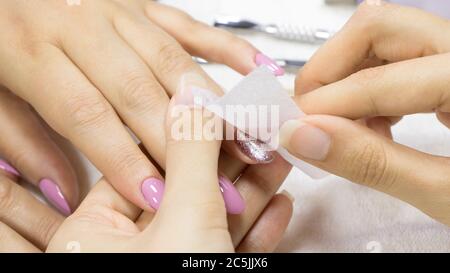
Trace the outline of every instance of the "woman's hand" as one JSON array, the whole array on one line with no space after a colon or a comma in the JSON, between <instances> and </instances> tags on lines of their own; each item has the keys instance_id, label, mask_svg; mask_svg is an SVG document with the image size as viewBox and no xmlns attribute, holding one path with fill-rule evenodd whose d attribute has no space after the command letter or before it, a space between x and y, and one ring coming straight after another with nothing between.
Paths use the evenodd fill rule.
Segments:
<instances>
[{"instance_id":1,"label":"woman's hand","mask_svg":"<svg viewBox=\"0 0 450 273\"><path fill-rule=\"evenodd\" d=\"M146 148L159 165L164 167L165 157L164 118L170 96L175 92L183 75L192 73L200 76L212 90L221 93L221 88L208 77L185 50L210 60L224 63L242 73L247 73L261 63L270 61L249 44L226 32L205 26L179 11L148 0L113 0L81 1L81 5L68 5L68 1L58 0L42 1L32 0L28 1L1 1L0 6L0 83L30 104L52 128L68 139L87 156L121 194L142 208L150 210L151 200L146 200L141 190L142 183L152 178L162 180L161 174L141 151L132 138L123 123L142 141ZM239 146L228 143L229 150L248 164L256 161L239 152ZM74 208L73 194L68 187L61 187L61 196ZM272 157L268 156L262 160L270 161ZM55 181L59 185L67 182Z\"/></svg>"},{"instance_id":2,"label":"woman's hand","mask_svg":"<svg viewBox=\"0 0 450 273\"><path fill-rule=\"evenodd\" d=\"M204 134L207 122L211 119L207 112L192 106L194 102L192 94L188 89L179 93L173 98L169 107L166 128L167 141L166 188L162 203L156 214L144 212L125 199L103 180L99 182L80 206L78 210L66 220L51 241L48 251L53 252L67 251L67 246L76 243L80 252L201 252L270 251L274 250L286 228L292 213L292 202L284 195L275 195L257 219L250 214L247 215L250 226L241 222L230 222L229 230L223 199L221 195L217 173L220 149L220 142L214 139L210 140ZM175 135L172 129L177 124L183 124L181 136Z\"/></svg>"},{"instance_id":3,"label":"woman's hand","mask_svg":"<svg viewBox=\"0 0 450 273\"><path fill-rule=\"evenodd\" d=\"M73 208L77 207L79 203L78 185L75 172L72 168L70 162L52 139L46 127L42 126L41 122L26 102L25 102L7 90L0 87L0 126L2 130L2 134L0 140L0 170L3 170L3 174L16 181L21 180L26 181L39 188L49 202L64 215L69 215ZM0 195L0 203L5 199L14 198L10 196ZM60 192L66 192L66 198L62 198ZM11 214L15 208L11 207ZM21 206L17 202L16 206Z\"/></svg>"},{"instance_id":4,"label":"woman's hand","mask_svg":"<svg viewBox=\"0 0 450 273\"><path fill-rule=\"evenodd\" d=\"M404 115L425 112L434 112L443 124L450 128L450 25L448 21L414 9L383 3L375 6L376 1L366 1L359 9L343 30L321 48L300 74L297 81L298 104L309 116L302 120L289 122L283 127L281 142L295 155L330 172L390 194L415 206L439 221L450 225L450 159L420 152L396 143L382 135L390 135L390 125ZM355 119L367 119L370 127L380 134L344 118ZM341 117L332 117L318 114L335 115Z\"/></svg>"}]
</instances>

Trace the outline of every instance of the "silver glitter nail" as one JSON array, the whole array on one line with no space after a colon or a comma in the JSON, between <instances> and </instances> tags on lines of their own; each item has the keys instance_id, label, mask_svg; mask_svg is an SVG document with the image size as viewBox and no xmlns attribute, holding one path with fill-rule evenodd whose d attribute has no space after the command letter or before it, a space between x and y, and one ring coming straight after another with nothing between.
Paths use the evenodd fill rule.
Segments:
<instances>
[{"instance_id":1,"label":"silver glitter nail","mask_svg":"<svg viewBox=\"0 0 450 273\"><path fill-rule=\"evenodd\" d=\"M272 162L274 158L272 153L268 147L268 145L261 141L257 139L251 137L247 134L243 132L238 130L236 136L235 142L240 151L249 158L253 161L261 164L268 163Z\"/></svg>"}]
</instances>

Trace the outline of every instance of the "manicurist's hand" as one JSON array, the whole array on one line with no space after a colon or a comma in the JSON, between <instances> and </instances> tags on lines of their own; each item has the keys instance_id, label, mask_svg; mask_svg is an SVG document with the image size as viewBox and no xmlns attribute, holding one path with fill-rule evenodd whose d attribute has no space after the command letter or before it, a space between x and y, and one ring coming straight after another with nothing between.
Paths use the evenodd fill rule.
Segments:
<instances>
[{"instance_id":1,"label":"manicurist's hand","mask_svg":"<svg viewBox=\"0 0 450 273\"><path fill-rule=\"evenodd\" d=\"M374 5L379 1L368 1L360 6L358 10L342 31L322 47L299 75L296 87L298 104L309 116L301 120L288 122L282 129L282 144L300 158L340 176L387 193L411 204L443 223L450 225L450 158L430 155L393 142L389 137L391 124L405 115L426 112L434 112L443 124L450 128L450 22L418 10L384 3ZM365 119L372 130L352 120Z\"/></svg>"},{"instance_id":2,"label":"manicurist's hand","mask_svg":"<svg viewBox=\"0 0 450 273\"><path fill-rule=\"evenodd\" d=\"M195 74L208 88L221 94L221 88L210 79L192 59L190 54L225 64L244 74L249 72L259 64L271 64L270 60L246 42L226 32L211 28L194 20L183 12L148 0L107 0L83 1L78 5L72 1L56 0L43 1L31 0L27 1L0 1L0 84L30 104L51 127L68 139L87 156L121 194L139 207L151 210L152 200L147 200L144 193L152 179L163 180L157 169L140 150L128 131L126 126L141 140L150 154L160 166L164 167L165 157L164 118L170 97L176 90L184 74ZM242 153L248 143L226 145L231 152L246 163L269 162L273 157L252 158ZM60 186L60 195L73 211L76 205L76 194L64 181L52 181ZM272 66L277 75L282 70Z\"/></svg>"},{"instance_id":3,"label":"manicurist's hand","mask_svg":"<svg viewBox=\"0 0 450 273\"><path fill-rule=\"evenodd\" d=\"M62 225L53 238L48 249L49 253L71 250L66 247L75 245L80 252L201 252L272 251L278 243L289 221L292 211L292 203L286 195L281 194L270 197L271 201L254 218L252 210L238 217L246 217L247 222L237 221L228 223L227 216L218 179L218 167L220 148L220 141L210 140L203 133L207 123L212 117L201 109L193 106L193 97L188 89L177 94L172 100L169 107L166 126L167 143L166 182L164 197L157 213L144 212L124 198L103 180L99 182L75 212ZM180 124L183 124L181 135L177 135L178 130L172 130ZM154 189L150 196L155 196L158 189ZM249 174L243 174L244 181ZM254 192L256 198L259 191Z\"/></svg>"}]
</instances>

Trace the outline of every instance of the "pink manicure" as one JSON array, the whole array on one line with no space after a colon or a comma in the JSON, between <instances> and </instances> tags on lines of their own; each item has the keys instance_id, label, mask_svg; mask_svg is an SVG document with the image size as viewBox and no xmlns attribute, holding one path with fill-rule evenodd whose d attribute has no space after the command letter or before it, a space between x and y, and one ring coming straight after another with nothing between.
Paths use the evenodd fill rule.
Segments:
<instances>
[{"instance_id":1,"label":"pink manicure","mask_svg":"<svg viewBox=\"0 0 450 273\"><path fill-rule=\"evenodd\" d=\"M220 175L219 178L219 183L221 192L224 199L226 209L229 214L241 214L245 209L245 203L242 197L238 191L230 180L224 176Z\"/></svg>"},{"instance_id":2,"label":"pink manicure","mask_svg":"<svg viewBox=\"0 0 450 273\"><path fill-rule=\"evenodd\" d=\"M156 210L159 209L160 205L162 201L165 185L164 184L161 180L154 178L150 178L145 180L142 184L141 189L142 195L143 193L144 198L150 206Z\"/></svg>"},{"instance_id":3,"label":"pink manicure","mask_svg":"<svg viewBox=\"0 0 450 273\"><path fill-rule=\"evenodd\" d=\"M259 66L265 65L272 71L275 76L280 76L284 75L285 72L283 68L276 64L276 62L267 56L261 53L257 53L255 57L255 63Z\"/></svg>"},{"instance_id":4,"label":"pink manicure","mask_svg":"<svg viewBox=\"0 0 450 273\"><path fill-rule=\"evenodd\" d=\"M13 167L5 161L0 159L0 170L2 170L10 174L18 177L19 176L20 176L19 172Z\"/></svg>"},{"instance_id":5,"label":"pink manicure","mask_svg":"<svg viewBox=\"0 0 450 273\"><path fill-rule=\"evenodd\" d=\"M64 215L67 216L71 214L71 210L69 206L58 185L51 180L49 179L42 179L39 184L39 187L44 196L45 196L50 203Z\"/></svg>"}]
</instances>

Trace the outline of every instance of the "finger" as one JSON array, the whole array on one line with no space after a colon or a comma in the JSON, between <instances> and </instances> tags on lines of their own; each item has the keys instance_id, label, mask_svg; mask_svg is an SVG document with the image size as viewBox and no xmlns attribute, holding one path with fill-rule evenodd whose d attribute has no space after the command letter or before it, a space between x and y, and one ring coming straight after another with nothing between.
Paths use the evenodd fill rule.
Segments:
<instances>
[{"instance_id":1,"label":"finger","mask_svg":"<svg viewBox=\"0 0 450 273\"><path fill-rule=\"evenodd\" d=\"M115 32L110 26L97 25L92 27L89 39L77 39L83 29L76 28L72 34L67 36L63 41L64 50L77 65L98 88L112 105L124 122L143 143L148 151L161 167L165 165L165 145L153 145L165 137L164 132L165 128L164 123L169 98L164 89L155 78L146 64ZM108 41L107 46L104 41Z\"/></svg>"},{"instance_id":2,"label":"finger","mask_svg":"<svg viewBox=\"0 0 450 273\"><path fill-rule=\"evenodd\" d=\"M137 20L126 15L116 16L114 23L118 32L131 46L147 64L155 76L171 97L178 89L184 88L201 89L211 91L213 95L220 96L223 94L223 90L203 71L199 65L194 62L191 57L175 40L145 18L146 21L142 20ZM261 162L252 157L244 147L232 141L226 141L224 144L225 149L242 161L253 164ZM262 159L269 163L272 158L268 155ZM235 145L239 149L229 147ZM265 154L270 154L267 152L261 152ZM152 43L154 46L147 46Z\"/></svg>"},{"instance_id":3,"label":"finger","mask_svg":"<svg viewBox=\"0 0 450 273\"><path fill-rule=\"evenodd\" d=\"M156 213L144 211L138 218L136 221L136 225L140 231L142 231L149 226L153 219Z\"/></svg>"},{"instance_id":4,"label":"finger","mask_svg":"<svg viewBox=\"0 0 450 273\"><path fill-rule=\"evenodd\" d=\"M103 178L91 189L91 190L74 215L82 215L87 212L94 217L98 216L99 219L109 219L113 224L118 223L123 223L123 221L116 221L118 217L127 217L130 221L124 221L130 224L124 228L133 232L137 232L136 228L133 222L138 218L142 211L142 210L129 201L118 192ZM112 216L111 211L116 213L117 217Z\"/></svg>"},{"instance_id":5,"label":"finger","mask_svg":"<svg viewBox=\"0 0 450 273\"><path fill-rule=\"evenodd\" d=\"M10 164L7 161L0 159L0 175L6 176L7 177L11 180L17 182L20 176L20 173Z\"/></svg>"},{"instance_id":6,"label":"finger","mask_svg":"<svg viewBox=\"0 0 450 273\"><path fill-rule=\"evenodd\" d=\"M222 179L229 177L233 181L239 177L243 172L245 168L240 161L229 155L225 151L221 151L219 157L219 161L218 166L221 171L222 175ZM145 211L138 217L136 221L136 225L138 226L140 230L144 229L150 224L154 217L154 213ZM236 208L236 204L231 204L237 201L233 198L229 199L224 199L226 207L229 206L229 214L232 207L236 212L241 208ZM231 191L235 192L235 190L228 187ZM226 184L231 186L231 182ZM227 195L232 197L232 195Z\"/></svg>"},{"instance_id":7,"label":"finger","mask_svg":"<svg viewBox=\"0 0 450 273\"><path fill-rule=\"evenodd\" d=\"M444 124L446 127L450 128L450 113L446 112L437 111L436 114L440 122Z\"/></svg>"},{"instance_id":8,"label":"finger","mask_svg":"<svg viewBox=\"0 0 450 273\"><path fill-rule=\"evenodd\" d=\"M10 88L21 95L25 100L30 102L45 120L58 132L67 138L89 158L93 163L123 195L142 208L152 209L141 192L141 185L143 181L152 178L161 180L159 173L140 150L109 103L72 62L58 48L43 44L33 59L25 58L21 54L16 54L17 62L21 63L20 67L14 64L10 64L11 72L7 82ZM22 78L28 78L33 75L29 81L23 81Z\"/></svg>"},{"instance_id":9,"label":"finger","mask_svg":"<svg viewBox=\"0 0 450 273\"><path fill-rule=\"evenodd\" d=\"M172 36L191 54L212 61L225 64L242 74L246 75L257 67L256 60L256 56L260 54L258 50L246 41L224 30L211 27L194 19L184 12L173 7L150 1L145 1L145 11L148 18L158 25Z\"/></svg>"},{"instance_id":10,"label":"finger","mask_svg":"<svg viewBox=\"0 0 450 273\"><path fill-rule=\"evenodd\" d=\"M342 118L329 116L311 116L301 120L291 121L282 126L280 137L280 142L291 153L299 158L335 174L386 193L410 203L419 208L433 208L444 202L437 197L436 191L447 185L449 176L448 159L425 154L393 142L386 138L380 137L372 131L351 121Z\"/></svg>"},{"instance_id":11,"label":"finger","mask_svg":"<svg viewBox=\"0 0 450 273\"><path fill-rule=\"evenodd\" d=\"M5 224L0 221L0 253L40 253L41 251L29 242L19 234Z\"/></svg>"},{"instance_id":12,"label":"finger","mask_svg":"<svg viewBox=\"0 0 450 273\"><path fill-rule=\"evenodd\" d=\"M391 128L392 125L390 120L388 118L382 117L376 117L372 118L368 118L366 119L366 123L367 127L371 129L375 132L390 139L393 139Z\"/></svg>"},{"instance_id":13,"label":"finger","mask_svg":"<svg viewBox=\"0 0 450 273\"><path fill-rule=\"evenodd\" d=\"M218 118L206 111L199 109L192 109L194 103L193 94L188 90L181 90L171 101L167 118L166 130L167 142L166 187L164 198L155 220L164 227L163 223L186 222L185 230L192 230L199 228L215 228L226 227L226 213L224 203L219 186L218 175L218 160L220 149L220 142L208 135L204 135L203 129L207 121L203 119L213 120Z\"/></svg>"},{"instance_id":14,"label":"finger","mask_svg":"<svg viewBox=\"0 0 450 273\"><path fill-rule=\"evenodd\" d=\"M69 161L60 149L50 137L36 116L31 110L28 104L6 90L0 90L0 124L2 124L2 138L0 141L0 153L13 165L17 168L25 179L35 185L40 187L43 193L47 198L59 211L65 215L69 215L72 209L77 207L79 200L79 190L76 175ZM64 192L68 204L63 200L52 194L52 189Z\"/></svg>"},{"instance_id":15,"label":"finger","mask_svg":"<svg viewBox=\"0 0 450 273\"><path fill-rule=\"evenodd\" d=\"M246 209L241 215L230 215L228 218L229 227L233 242L236 247L239 244L253 225L279 188L293 167L277 154L274 159L270 164L262 165L250 165L239 178L235 185L238 190L241 194L246 203Z\"/></svg>"},{"instance_id":16,"label":"finger","mask_svg":"<svg viewBox=\"0 0 450 273\"><path fill-rule=\"evenodd\" d=\"M43 251L63 220L63 217L47 206L43 204L35 198L26 190L15 183L4 177L0 176L0 218L3 223L7 225L33 244Z\"/></svg>"},{"instance_id":17,"label":"finger","mask_svg":"<svg viewBox=\"0 0 450 273\"><path fill-rule=\"evenodd\" d=\"M274 196L269 203L260 216L256 221L236 250L237 252L262 253L270 253L275 250L282 238L292 216L293 208L293 197L286 193L282 193Z\"/></svg>"},{"instance_id":18,"label":"finger","mask_svg":"<svg viewBox=\"0 0 450 273\"><path fill-rule=\"evenodd\" d=\"M336 115L353 119L375 116L401 116L414 113L434 111L435 109L445 112L450 112L450 100L448 93L447 77L449 70L445 64L450 60L450 54L443 54L405 61L358 72L345 79L295 98L300 107L308 114L323 114Z\"/></svg>"},{"instance_id":19,"label":"finger","mask_svg":"<svg viewBox=\"0 0 450 273\"><path fill-rule=\"evenodd\" d=\"M416 9L386 3L385 1L377 1L375 6L373 1L367 1L360 5L357 11L341 31L325 44L312 58L302 70L296 80L296 94L303 94L324 85L343 79L357 71L357 70L365 60L375 57L379 60L386 60L390 62L395 62L449 51L450 45L448 22L440 18Z\"/></svg>"}]
</instances>

